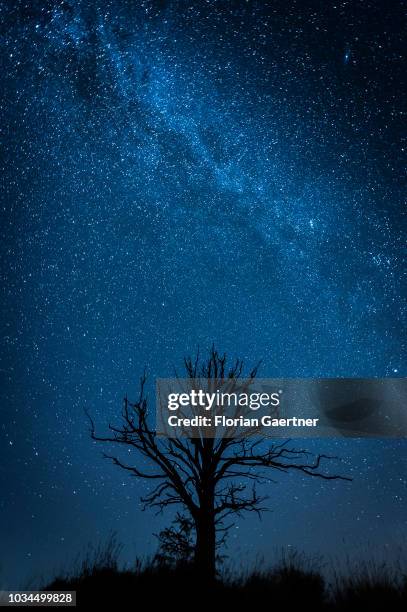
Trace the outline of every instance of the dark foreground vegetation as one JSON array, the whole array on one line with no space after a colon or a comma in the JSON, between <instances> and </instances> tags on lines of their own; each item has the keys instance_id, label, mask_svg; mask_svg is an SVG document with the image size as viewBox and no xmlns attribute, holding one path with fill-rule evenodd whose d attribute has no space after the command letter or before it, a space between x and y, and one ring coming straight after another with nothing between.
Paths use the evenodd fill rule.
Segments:
<instances>
[{"instance_id":1,"label":"dark foreground vegetation","mask_svg":"<svg viewBox=\"0 0 407 612\"><path fill-rule=\"evenodd\" d=\"M407 574L400 570L391 570L384 564L363 564L340 575L333 570L331 580L326 579L316 564L297 554L284 558L271 570L259 569L250 572L225 572L214 582L208 583L202 575L197 576L190 565L182 563L174 564L155 559L144 563L138 562L130 569L121 569L117 561L116 549L110 547L94 551L77 563L74 570L57 578L47 585L46 590L77 590L77 605L85 609L96 604L119 610L148 608L160 605L169 606L173 609L190 609L201 605L240 609L285 609L382 611L407 610Z\"/></svg>"}]
</instances>

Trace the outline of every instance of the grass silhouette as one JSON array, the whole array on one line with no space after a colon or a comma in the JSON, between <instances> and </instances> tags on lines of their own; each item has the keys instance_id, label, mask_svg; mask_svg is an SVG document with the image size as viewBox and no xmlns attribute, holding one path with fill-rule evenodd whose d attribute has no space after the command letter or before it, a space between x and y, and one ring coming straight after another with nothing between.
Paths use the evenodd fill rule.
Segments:
<instances>
[{"instance_id":1,"label":"grass silhouette","mask_svg":"<svg viewBox=\"0 0 407 612\"><path fill-rule=\"evenodd\" d=\"M152 605L169 605L173 608L185 609L195 605L213 605L246 609L257 607L273 609L309 609L319 611L395 611L407 609L407 574L400 570L396 571L384 563L367 562L348 567L343 573L335 572L332 580L327 582L317 560L312 560L297 552L282 556L278 563L270 569L257 568L250 572L225 571L214 583L209 584L197 574L189 563L163 563L155 558L143 561L137 560L132 568L121 568L119 561L121 546L113 534L104 545L89 547L83 556L77 559L70 570L61 574L46 586L44 590L77 590L77 606L84 608L93 605L113 606L122 609Z\"/></svg>"}]
</instances>

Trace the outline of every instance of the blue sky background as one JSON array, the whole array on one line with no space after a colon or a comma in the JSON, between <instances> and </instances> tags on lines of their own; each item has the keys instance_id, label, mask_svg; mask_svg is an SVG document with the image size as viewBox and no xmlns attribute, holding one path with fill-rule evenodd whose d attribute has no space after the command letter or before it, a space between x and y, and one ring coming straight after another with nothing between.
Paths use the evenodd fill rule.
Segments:
<instances>
[{"instance_id":1,"label":"blue sky background","mask_svg":"<svg viewBox=\"0 0 407 612\"><path fill-rule=\"evenodd\" d=\"M148 485L132 481L101 458L101 451L90 442L83 407L91 408L99 424L113 420L125 392L136 394L139 374L147 367L152 402L154 378L170 376L184 355L215 345L251 365L262 359L261 376L406 376L405 186L403 93L405 82L403 6L401 2L215 2L101 1L89 3L74 1L1 2L4 111L2 237L0 480L1 569L0 585L12 587L33 576L47 575L72 559L86 542L102 540L114 529L125 543L124 560L155 551L154 534L169 520L141 512L138 496ZM236 525L229 547L231 559L272 558L274 549L288 546L333 555L374 548L391 559L406 534L406 446L404 440L339 440L310 442L311 450L337 453L354 477L353 484L310 482L292 474L269 487L271 512L259 523L253 517Z\"/></svg>"}]
</instances>

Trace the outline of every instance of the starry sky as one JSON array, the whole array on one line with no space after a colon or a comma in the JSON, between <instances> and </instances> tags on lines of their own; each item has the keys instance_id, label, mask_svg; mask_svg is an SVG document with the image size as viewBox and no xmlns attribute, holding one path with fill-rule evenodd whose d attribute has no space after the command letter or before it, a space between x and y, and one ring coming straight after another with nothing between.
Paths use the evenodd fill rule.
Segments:
<instances>
[{"instance_id":1,"label":"starry sky","mask_svg":"<svg viewBox=\"0 0 407 612\"><path fill-rule=\"evenodd\" d=\"M0 444L0 587L11 588L48 575L69 564L86 542L102 541L112 529L124 543L123 561L153 553L156 545L153 535L170 519L142 512L138 497L148 485L129 478L101 458L101 449L91 442L83 409L89 407L99 425L115 419L124 393L136 393L142 368L147 367L151 402L155 377L171 376L186 354L215 345L232 356L242 357L250 367L262 358L261 377L406 376L405 145L405 4L400 1L218 1L110 0L102 1L1 1L2 125ZM271 513L236 524L227 552L234 563L263 556L268 563L277 548L294 547L331 558L340 554L394 556L407 534L407 446L405 440L339 440L309 441L310 450L337 454L354 483L325 483L288 475L269 487Z\"/></svg>"}]
</instances>

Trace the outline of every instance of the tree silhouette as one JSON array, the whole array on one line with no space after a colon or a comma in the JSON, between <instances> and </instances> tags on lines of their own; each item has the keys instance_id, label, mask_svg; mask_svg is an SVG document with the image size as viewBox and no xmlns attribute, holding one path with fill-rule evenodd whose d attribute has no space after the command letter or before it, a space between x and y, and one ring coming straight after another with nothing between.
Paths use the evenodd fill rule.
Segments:
<instances>
[{"instance_id":1,"label":"tree silhouette","mask_svg":"<svg viewBox=\"0 0 407 612\"><path fill-rule=\"evenodd\" d=\"M126 463L116 456L103 454L116 465L137 477L154 483L151 491L142 500L144 507L152 507L161 511L170 506L181 506L193 522L195 533L194 562L198 571L212 579L216 573L216 550L228 530L234 524L226 522L247 512L254 512L260 515L265 508L264 503L267 498L258 494L256 485L270 480L271 470L283 473L294 471L313 477L328 480L352 480L344 476L327 473L323 468L324 460L335 458L321 454L313 455L302 449L294 448L290 441L274 442L260 438L234 437L172 439L157 437L148 420L148 406L145 392L146 374L140 379L140 390L138 400L133 403L125 397L119 425L109 425L109 435L101 436L96 433L94 422L90 416L92 440L124 446L134 451L134 463ZM228 368L226 355L221 355L213 346L207 360L201 361L198 354L195 359L184 358L185 378L211 380L215 386L226 380L233 381L243 378L243 362L238 359ZM256 366L246 378L253 380L258 372Z\"/></svg>"},{"instance_id":2,"label":"tree silhouette","mask_svg":"<svg viewBox=\"0 0 407 612\"><path fill-rule=\"evenodd\" d=\"M194 522L191 517L177 513L170 526L166 527L156 535L159 544L158 549L154 557L154 562L159 566L165 566L175 568L186 568L190 569L193 565L195 550L195 533ZM218 548L222 547L225 543L226 539L226 532L222 537L217 539L216 546ZM216 564L223 563L226 557L224 554L216 553Z\"/></svg>"},{"instance_id":3,"label":"tree silhouette","mask_svg":"<svg viewBox=\"0 0 407 612\"><path fill-rule=\"evenodd\" d=\"M192 564L195 550L194 539L194 524L192 518L177 513L171 525L161 530L157 536L159 547L154 559L157 564L176 567L185 566L189 566Z\"/></svg>"}]
</instances>

